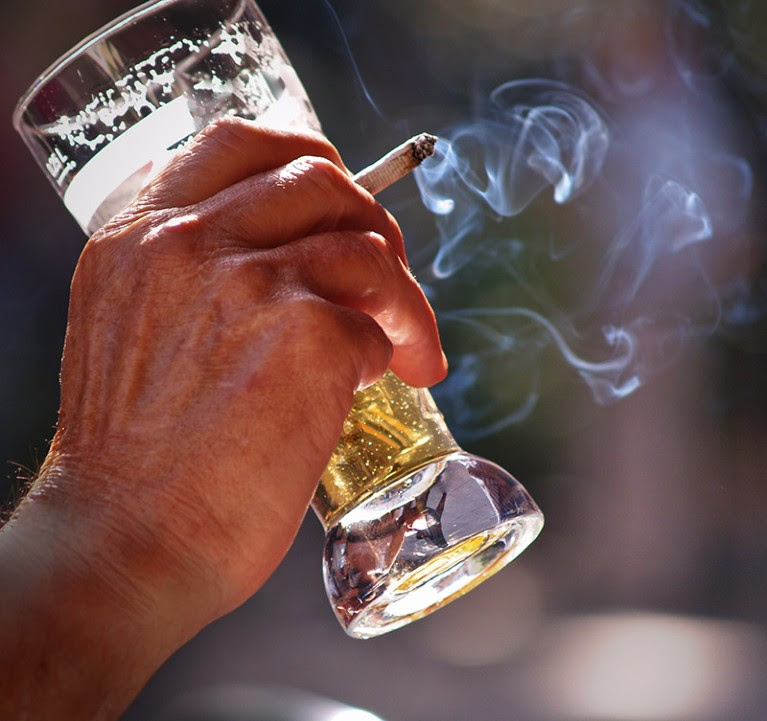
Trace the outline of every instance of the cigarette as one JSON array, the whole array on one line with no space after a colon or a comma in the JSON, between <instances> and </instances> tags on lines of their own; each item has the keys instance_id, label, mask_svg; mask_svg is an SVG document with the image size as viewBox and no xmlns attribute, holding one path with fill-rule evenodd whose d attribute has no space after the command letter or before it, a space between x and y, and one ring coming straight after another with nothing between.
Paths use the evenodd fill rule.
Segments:
<instances>
[{"instance_id":1,"label":"cigarette","mask_svg":"<svg viewBox=\"0 0 767 721\"><path fill-rule=\"evenodd\" d=\"M437 138L433 135L426 133L422 133L406 141L392 150L377 161L356 174L353 179L358 184L374 195L382 191L414 170L427 158L433 155Z\"/></svg>"}]
</instances>

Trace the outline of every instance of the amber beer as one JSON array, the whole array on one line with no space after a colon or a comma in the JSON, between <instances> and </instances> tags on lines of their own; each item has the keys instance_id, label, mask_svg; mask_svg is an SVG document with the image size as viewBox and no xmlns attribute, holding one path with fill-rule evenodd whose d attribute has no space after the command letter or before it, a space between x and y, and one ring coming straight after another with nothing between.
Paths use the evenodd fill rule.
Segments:
<instances>
[{"instance_id":1,"label":"amber beer","mask_svg":"<svg viewBox=\"0 0 767 721\"><path fill-rule=\"evenodd\" d=\"M428 391L406 385L392 371L388 371L377 383L357 393L353 407L343 426L342 436L321 481L313 501L313 508L326 528L332 526L345 512L395 481L402 475L411 473L440 457L460 450L447 427L441 414Z\"/></svg>"}]
</instances>

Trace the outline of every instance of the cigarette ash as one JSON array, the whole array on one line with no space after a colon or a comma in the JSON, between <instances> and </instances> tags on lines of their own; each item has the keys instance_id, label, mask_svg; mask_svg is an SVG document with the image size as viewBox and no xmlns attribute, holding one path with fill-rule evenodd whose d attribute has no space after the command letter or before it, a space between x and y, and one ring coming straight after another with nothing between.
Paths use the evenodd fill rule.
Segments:
<instances>
[{"instance_id":1,"label":"cigarette ash","mask_svg":"<svg viewBox=\"0 0 767 721\"><path fill-rule=\"evenodd\" d=\"M434 154L437 141L437 137L428 133L422 133L414 138L412 142L412 155L416 165L420 165L425 160Z\"/></svg>"}]
</instances>

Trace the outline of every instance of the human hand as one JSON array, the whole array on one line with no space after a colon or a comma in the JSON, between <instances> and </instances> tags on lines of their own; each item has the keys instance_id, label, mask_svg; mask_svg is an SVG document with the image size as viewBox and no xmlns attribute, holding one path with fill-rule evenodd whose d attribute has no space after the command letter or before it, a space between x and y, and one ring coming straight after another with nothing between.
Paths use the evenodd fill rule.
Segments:
<instances>
[{"instance_id":1,"label":"human hand","mask_svg":"<svg viewBox=\"0 0 767 721\"><path fill-rule=\"evenodd\" d=\"M200 628L250 597L275 568L290 545L338 437L356 389L371 384L389 367L414 386L440 381L446 371L432 311L406 267L402 237L396 222L372 197L352 182L334 148L320 136L276 132L239 119L226 119L203 130L133 203L89 240L74 274L61 378L61 406L57 430L43 470L14 521L20 557L35 557L53 576L64 562L72 601L90 609L88 622L118 610L129 622L133 643L143 644L137 659L123 661L139 687L159 663ZM104 631L104 644L125 646L126 639L112 628Z\"/></svg>"}]
</instances>

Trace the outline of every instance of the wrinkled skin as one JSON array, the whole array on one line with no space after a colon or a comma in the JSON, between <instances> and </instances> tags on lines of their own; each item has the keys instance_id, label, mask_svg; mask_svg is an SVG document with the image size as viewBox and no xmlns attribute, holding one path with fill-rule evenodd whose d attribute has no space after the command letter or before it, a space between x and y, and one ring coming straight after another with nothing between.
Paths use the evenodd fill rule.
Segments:
<instances>
[{"instance_id":1,"label":"wrinkled skin","mask_svg":"<svg viewBox=\"0 0 767 721\"><path fill-rule=\"evenodd\" d=\"M260 587L288 550L339 434L355 390L373 382L389 367L412 385L429 385L444 377L445 367L433 313L406 267L402 236L394 219L368 194L352 182L335 149L323 137L273 131L230 118L204 129L127 209L89 239L74 274L61 376L61 403L58 426L43 469L10 522L0 532L0 561L5 590L0 591L1 718L116 718L164 659L205 625L240 604Z\"/></svg>"}]
</instances>

